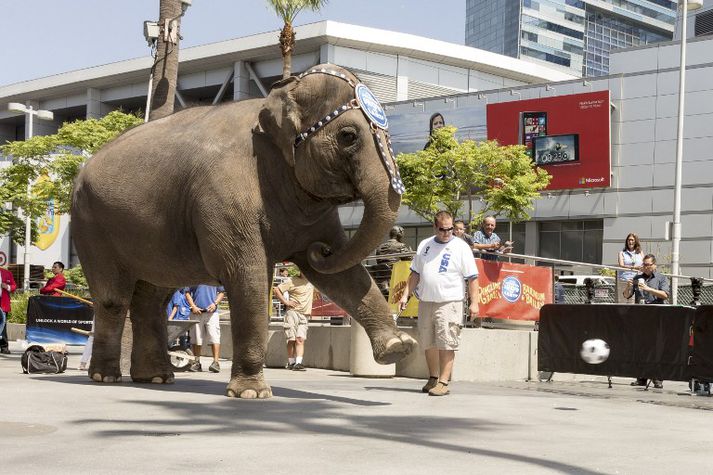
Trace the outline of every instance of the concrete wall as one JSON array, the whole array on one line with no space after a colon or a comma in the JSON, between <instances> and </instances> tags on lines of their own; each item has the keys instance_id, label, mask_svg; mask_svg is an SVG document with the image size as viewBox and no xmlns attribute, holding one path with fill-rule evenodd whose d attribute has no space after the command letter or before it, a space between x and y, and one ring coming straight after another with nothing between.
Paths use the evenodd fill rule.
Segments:
<instances>
[{"instance_id":1,"label":"concrete wall","mask_svg":"<svg viewBox=\"0 0 713 475\"><path fill-rule=\"evenodd\" d=\"M521 381L538 379L537 360L537 332L520 330L477 329L465 328L462 333L461 349L457 354L452 381ZM305 363L306 367L348 372L350 363L351 327L347 326L310 326L305 352ZM281 368L286 365L287 359L284 333L280 325L270 325L268 331L268 346L265 365L270 368ZM413 354L396 364L396 376L423 379L429 377L423 352L419 347ZM230 323L224 320L221 324L221 358L232 359L232 345ZM8 323L8 337L10 341L25 339L25 324ZM560 381L590 380L600 378L590 375L562 374L556 373L553 379ZM416 339L417 333L415 328L401 328ZM204 346L202 354L207 357L211 355L210 349Z\"/></svg>"},{"instance_id":2,"label":"concrete wall","mask_svg":"<svg viewBox=\"0 0 713 475\"><path fill-rule=\"evenodd\" d=\"M537 333L523 330L475 329L467 328L462 331L461 349L457 355L453 378L454 381L521 381L537 377L537 364L536 359ZM304 362L307 367L349 371L350 357L351 330L349 326L310 325L305 348ZM268 344L265 366L275 368L283 367L287 364L286 344L281 326L271 324L268 330ZM419 347L416 352L396 364L396 376L419 378L427 378L428 374L423 350ZM232 345L230 329L230 322L221 322L221 358L232 358ZM416 339L417 335L415 328L401 328ZM209 349L203 348L203 356L210 356Z\"/></svg>"}]
</instances>

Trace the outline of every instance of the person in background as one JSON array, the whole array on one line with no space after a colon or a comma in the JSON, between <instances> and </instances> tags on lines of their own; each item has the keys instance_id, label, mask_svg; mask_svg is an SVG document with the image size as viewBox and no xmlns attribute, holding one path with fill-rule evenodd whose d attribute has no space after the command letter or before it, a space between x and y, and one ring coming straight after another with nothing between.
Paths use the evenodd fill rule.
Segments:
<instances>
[{"instance_id":1,"label":"person in background","mask_svg":"<svg viewBox=\"0 0 713 475\"><path fill-rule=\"evenodd\" d=\"M8 270L0 266L0 327L1 325L0 333L2 336L0 340L0 353L5 354L10 354L8 337L7 334L7 322L8 316L11 310L11 303L10 294L16 290L16 284L12 273Z\"/></svg>"},{"instance_id":2,"label":"person in background","mask_svg":"<svg viewBox=\"0 0 713 475\"><path fill-rule=\"evenodd\" d=\"M628 299L634 296L636 302L642 302L646 304L665 304L669 297L670 289L668 278L661 274L656 272L656 257L652 254L648 254L643 258L642 269L642 273L638 274L633 278L633 282L628 285L624 292L624 296ZM640 377L630 384L633 386L646 386L647 378ZM660 389L663 388L662 381L653 377L654 388Z\"/></svg>"},{"instance_id":3,"label":"person in background","mask_svg":"<svg viewBox=\"0 0 713 475\"><path fill-rule=\"evenodd\" d=\"M618 281L620 290L617 294L617 303L633 303L633 292L628 299L624 295L627 291L627 287L631 286L632 280L637 273L642 270L643 256L639 239L637 235L633 233L629 233L626 238L623 250L618 253L618 266L629 269L625 271L618 271Z\"/></svg>"},{"instance_id":4,"label":"person in background","mask_svg":"<svg viewBox=\"0 0 713 475\"><path fill-rule=\"evenodd\" d=\"M478 273L472 251L463 240L456 238L453 234L453 217L448 211L439 211L434 217L434 227L435 235L420 242L411 265L411 271L399 303L401 311L406 307L412 291L419 300L418 319L419 342L425 350L425 355L430 377L421 390L431 396L444 396L448 394L455 354L459 346L463 315L463 304L466 280L469 299L469 318L476 318L478 310L478 290L477 277Z\"/></svg>"},{"instance_id":5,"label":"person in background","mask_svg":"<svg viewBox=\"0 0 713 475\"><path fill-rule=\"evenodd\" d=\"M190 319L191 310L183 292L181 290L183 289L177 289L172 296L167 307L168 321L177 320L186 321ZM190 340L189 331L186 331L178 337L177 344L183 348L190 348Z\"/></svg>"},{"instance_id":6,"label":"person in background","mask_svg":"<svg viewBox=\"0 0 713 475\"><path fill-rule=\"evenodd\" d=\"M216 311L225 294L225 288L207 285L197 285L199 286L181 289L194 317L199 321L191 330L191 340L193 344L193 353L199 360L192 364L190 370L196 372L202 371L200 359L204 338L212 347L213 362L209 367L209 371L216 373L220 371L219 357L220 353L220 341L221 337L219 315Z\"/></svg>"},{"instance_id":7,"label":"person in background","mask_svg":"<svg viewBox=\"0 0 713 475\"><path fill-rule=\"evenodd\" d=\"M372 269L372 274L377 285L385 297L388 298L392 267L394 263L400 260L410 260L411 256L403 255L399 257L389 258L376 258L376 265ZM392 227L389 233L389 239L377 247L375 251L375 255L380 256L392 254L401 254L413 252L411 248L403 242L404 230L402 227L397 225Z\"/></svg>"},{"instance_id":8,"label":"person in background","mask_svg":"<svg viewBox=\"0 0 713 475\"><path fill-rule=\"evenodd\" d=\"M512 251L512 242L508 241L502 244L500 238L494 231L496 227L496 219L492 216L488 216L483 219L481 229L476 232L473 236L473 249L480 252L480 258L486 260L497 260L497 254L508 253Z\"/></svg>"},{"instance_id":9,"label":"person in background","mask_svg":"<svg viewBox=\"0 0 713 475\"><path fill-rule=\"evenodd\" d=\"M314 289L313 285L302 275L298 268L298 274L293 277L289 278L274 288L275 295L287 309L283 326L287 344L288 361L286 369L297 371L305 371L306 369L303 363L304 348L308 329L308 318L311 314L313 301ZM285 296L289 291L289 301Z\"/></svg>"},{"instance_id":10,"label":"person in background","mask_svg":"<svg viewBox=\"0 0 713 475\"><path fill-rule=\"evenodd\" d=\"M83 371L88 369L92 354L93 350L94 332L94 320L92 320L92 324L90 333L84 349L80 359L80 363L78 369Z\"/></svg>"},{"instance_id":11,"label":"person in background","mask_svg":"<svg viewBox=\"0 0 713 475\"><path fill-rule=\"evenodd\" d=\"M54 296L62 296L62 293L58 290L64 290L66 286L66 280L63 274L65 266L61 261L57 261L53 263L51 270L54 276L48 280L44 287L39 290L40 294Z\"/></svg>"},{"instance_id":12,"label":"person in background","mask_svg":"<svg viewBox=\"0 0 713 475\"><path fill-rule=\"evenodd\" d=\"M167 307L168 320L189 320L191 311L190 306L185 296L185 293L181 291L183 289L177 289L172 296Z\"/></svg>"},{"instance_id":13,"label":"person in background","mask_svg":"<svg viewBox=\"0 0 713 475\"><path fill-rule=\"evenodd\" d=\"M453 232L455 236L463 240L472 248L474 243L472 236L466 233L466 225L464 220L458 219L453 222L454 228Z\"/></svg>"},{"instance_id":14,"label":"person in background","mask_svg":"<svg viewBox=\"0 0 713 475\"><path fill-rule=\"evenodd\" d=\"M563 284L559 280L559 276L555 275L554 278L554 285L553 289L554 297L554 304L562 304L566 303L565 300L565 292Z\"/></svg>"}]
</instances>

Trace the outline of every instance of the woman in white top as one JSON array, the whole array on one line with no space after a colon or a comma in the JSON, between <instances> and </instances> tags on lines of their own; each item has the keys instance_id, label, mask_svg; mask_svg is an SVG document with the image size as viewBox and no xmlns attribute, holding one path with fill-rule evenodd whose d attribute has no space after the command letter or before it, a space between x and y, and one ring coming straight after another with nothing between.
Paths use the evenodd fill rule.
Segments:
<instances>
[{"instance_id":1,"label":"woman in white top","mask_svg":"<svg viewBox=\"0 0 713 475\"><path fill-rule=\"evenodd\" d=\"M643 260L643 254L638 236L633 233L629 233L626 238L623 250L619 252L618 263L619 267L626 268L630 270L622 271L618 271L618 278L619 284L617 294L617 303L633 303L633 295L629 298L624 297L623 293L627 286L632 285L633 277L638 274L642 268Z\"/></svg>"}]
</instances>

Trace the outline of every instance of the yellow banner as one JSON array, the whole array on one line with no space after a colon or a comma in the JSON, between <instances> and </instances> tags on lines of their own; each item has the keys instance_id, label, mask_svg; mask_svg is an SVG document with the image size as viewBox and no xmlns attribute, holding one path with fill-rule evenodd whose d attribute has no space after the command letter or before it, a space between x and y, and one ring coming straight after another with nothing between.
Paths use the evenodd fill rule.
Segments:
<instances>
[{"instance_id":1,"label":"yellow banner","mask_svg":"<svg viewBox=\"0 0 713 475\"><path fill-rule=\"evenodd\" d=\"M55 241L59 235L60 221L60 216L55 213L55 204L54 199L47 200L47 207L44 215L38 218L37 221L38 236L35 242L35 244L39 249L44 250L48 249Z\"/></svg>"},{"instance_id":2,"label":"yellow banner","mask_svg":"<svg viewBox=\"0 0 713 475\"><path fill-rule=\"evenodd\" d=\"M393 264L390 283L389 296L389 304L391 312L395 314L399 314L398 303L401 297L410 273L410 261L398 261ZM418 300L412 295L405 310L401 315L403 317L418 317Z\"/></svg>"}]
</instances>

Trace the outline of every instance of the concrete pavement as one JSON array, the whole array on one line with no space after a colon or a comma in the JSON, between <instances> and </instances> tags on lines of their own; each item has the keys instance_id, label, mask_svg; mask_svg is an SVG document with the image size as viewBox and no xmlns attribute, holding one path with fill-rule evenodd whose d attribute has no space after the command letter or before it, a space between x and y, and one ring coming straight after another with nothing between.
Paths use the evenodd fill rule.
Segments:
<instances>
[{"instance_id":1,"label":"concrete pavement","mask_svg":"<svg viewBox=\"0 0 713 475\"><path fill-rule=\"evenodd\" d=\"M19 346L12 344L13 355L0 355L0 465L4 473L21 473L29 469L66 473L266 472L298 474L335 473L514 473L669 473L689 471L710 472L713 445L710 435L712 398L686 395L686 384L665 382L665 389L645 392L628 386L629 380L617 379L611 390L601 378L575 382L453 383L451 396L430 397L419 392L423 381L405 378L379 379L352 378L345 372L311 369L303 373L274 369L265 370L276 397L266 401L244 401L223 397L231 362L222 362L222 373L178 373L175 385L140 385L129 382L116 385L94 384L77 368L81 349L73 348L67 372L59 375L21 375Z\"/></svg>"}]
</instances>

